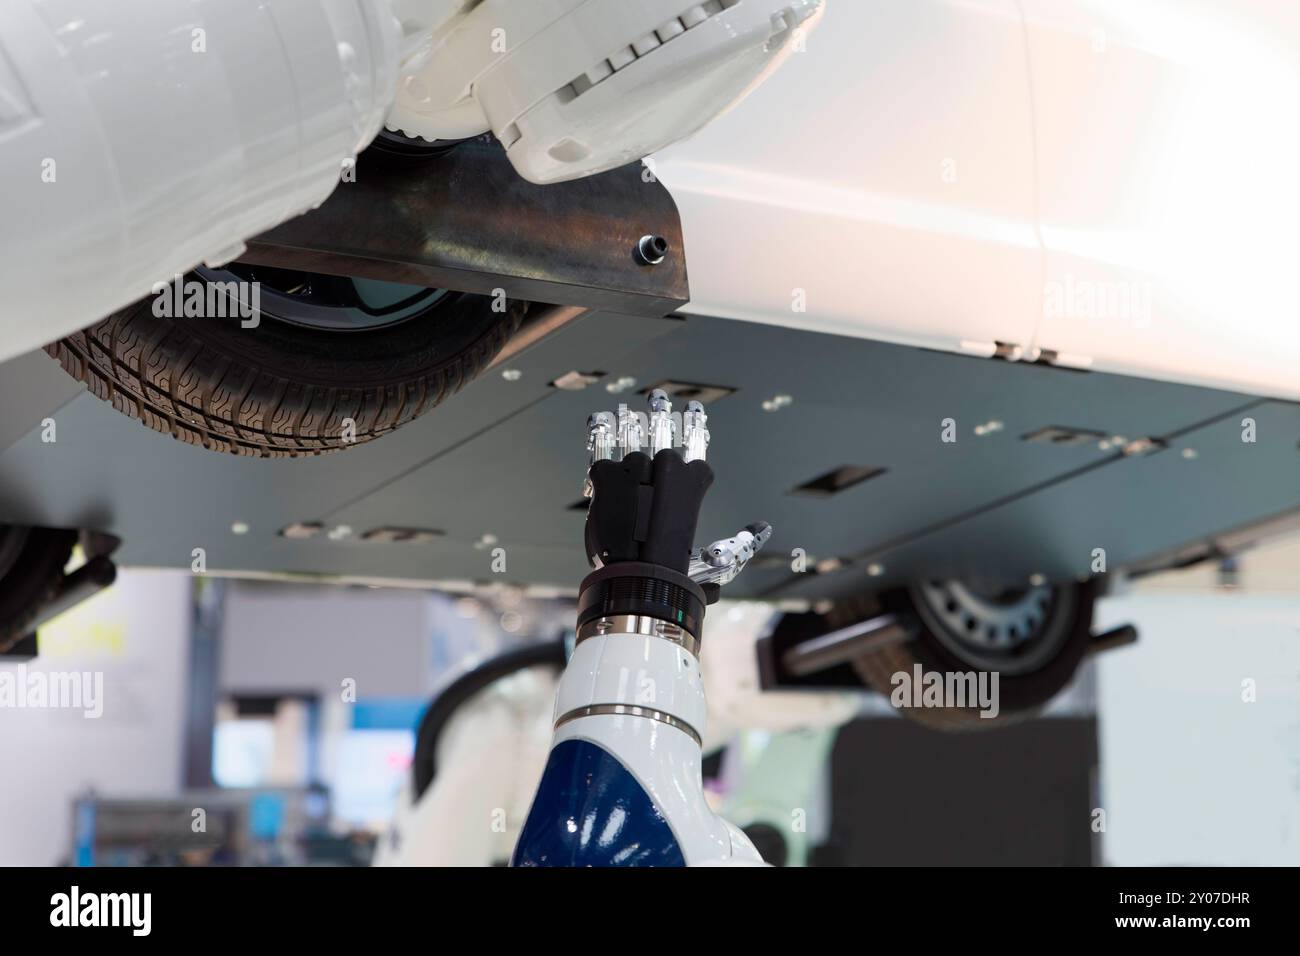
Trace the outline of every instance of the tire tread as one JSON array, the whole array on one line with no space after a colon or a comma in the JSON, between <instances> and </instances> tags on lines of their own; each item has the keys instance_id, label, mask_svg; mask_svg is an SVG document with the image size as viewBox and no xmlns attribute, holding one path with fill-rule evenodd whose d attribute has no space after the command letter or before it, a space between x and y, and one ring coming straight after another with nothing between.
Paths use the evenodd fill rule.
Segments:
<instances>
[{"instance_id":1,"label":"tire tread","mask_svg":"<svg viewBox=\"0 0 1300 956\"><path fill-rule=\"evenodd\" d=\"M46 347L45 351L98 398L147 427L191 445L244 457L271 458L314 456L370 441L389 433L439 405L484 370L518 328L528 306L514 302L506 312L479 321L482 328L464 348L443 355L430 349L426 367L394 366L389 380L363 385L352 382L334 386L306 383L293 376L295 356L278 368L230 355L216 342L207 341L196 324L153 316L149 298ZM342 422L349 417L356 422L355 442L342 441Z\"/></svg>"}]
</instances>

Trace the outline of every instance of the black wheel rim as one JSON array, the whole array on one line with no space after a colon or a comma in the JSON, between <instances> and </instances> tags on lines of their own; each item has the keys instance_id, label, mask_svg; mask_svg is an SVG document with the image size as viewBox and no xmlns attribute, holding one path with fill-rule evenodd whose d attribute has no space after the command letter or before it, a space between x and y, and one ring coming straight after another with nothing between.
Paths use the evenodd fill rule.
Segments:
<instances>
[{"instance_id":1,"label":"black wheel rim","mask_svg":"<svg viewBox=\"0 0 1300 956\"><path fill-rule=\"evenodd\" d=\"M343 277L235 263L219 269L201 267L195 271L201 280L210 283L239 283L242 287L257 282L261 317L319 331L338 332L374 331L426 316L449 297L449 291L354 277ZM248 297L241 292L240 299L247 303Z\"/></svg>"},{"instance_id":2,"label":"black wheel rim","mask_svg":"<svg viewBox=\"0 0 1300 956\"><path fill-rule=\"evenodd\" d=\"M1076 590L1070 586L1035 585L1010 591L992 593L955 580L928 581L911 589L912 602L926 627L949 653L975 668L1001 671L1009 675L1027 673L1041 668L1054 658L1069 637L1077 604Z\"/></svg>"}]
</instances>

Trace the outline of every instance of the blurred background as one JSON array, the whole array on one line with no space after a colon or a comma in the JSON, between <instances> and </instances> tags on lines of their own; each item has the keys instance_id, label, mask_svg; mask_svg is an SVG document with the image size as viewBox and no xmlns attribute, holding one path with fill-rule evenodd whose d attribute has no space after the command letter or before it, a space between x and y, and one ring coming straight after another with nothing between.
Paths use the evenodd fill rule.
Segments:
<instances>
[{"instance_id":1,"label":"blurred background","mask_svg":"<svg viewBox=\"0 0 1300 956\"><path fill-rule=\"evenodd\" d=\"M102 673L102 712L11 706L0 710L0 865L157 865L369 864L387 845L391 862L502 863L527 805L548 737L554 666L540 667L546 679L520 682L521 672L466 685L465 674L521 647L563 644L574 616L570 599L497 586L452 593L424 589L205 577L177 571L127 570L114 586L41 628L39 658L0 664L16 677L48 672ZM710 798L749 832L769 861L789 865L942 864L1298 864L1300 852L1300 538L1292 538L1215 563L1116 584L1098 606L1097 630L1133 624L1139 640L1093 658L1039 718L980 733L940 733L898 715L883 697L863 691L766 694L746 685L746 662L781 609L764 603L725 603L710 611L704 656L712 712L704 772ZM462 792L438 808L409 806L418 731L431 703L459 683L439 737L435 788ZM394 818L419 813L426 846L398 846ZM452 728L491 711L492 728L457 734ZM536 738L513 757L511 735ZM465 831L492 831L489 840L464 842Z\"/></svg>"}]
</instances>

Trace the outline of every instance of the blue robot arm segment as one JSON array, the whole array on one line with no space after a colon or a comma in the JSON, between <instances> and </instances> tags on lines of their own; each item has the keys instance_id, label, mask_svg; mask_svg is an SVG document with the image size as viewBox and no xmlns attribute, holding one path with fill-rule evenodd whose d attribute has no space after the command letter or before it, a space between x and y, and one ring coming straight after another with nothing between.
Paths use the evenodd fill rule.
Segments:
<instances>
[{"instance_id":1,"label":"blue robot arm segment","mask_svg":"<svg viewBox=\"0 0 1300 956\"><path fill-rule=\"evenodd\" d=\"M684 854L667 821L635 777L611 753L586 740L566 740L555 745L512 859L511 866L685 866Z\"/></svg>"}]
</instances>

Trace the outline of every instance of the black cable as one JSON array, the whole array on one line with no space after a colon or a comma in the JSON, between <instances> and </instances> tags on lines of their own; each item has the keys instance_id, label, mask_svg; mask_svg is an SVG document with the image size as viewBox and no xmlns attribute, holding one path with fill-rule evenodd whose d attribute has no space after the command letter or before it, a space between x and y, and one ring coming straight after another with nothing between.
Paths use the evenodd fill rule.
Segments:
<instances>
[{"instance_id":1,"label":"black cable","mask_svg":"<svg viewBox=\"0 0 1300 956\"><path fill-rule=\"evenodd\" d=\"M418 729L413 761L414 799L418 802L436 775L436 750L442 731L457 709L469 699L495 682L516 672L537 666L548 665L563 668L566 662L566 643L561 641L527 645L488 660L457 678L432 699L422 718Z\"/></svg>"}]
</instances>

